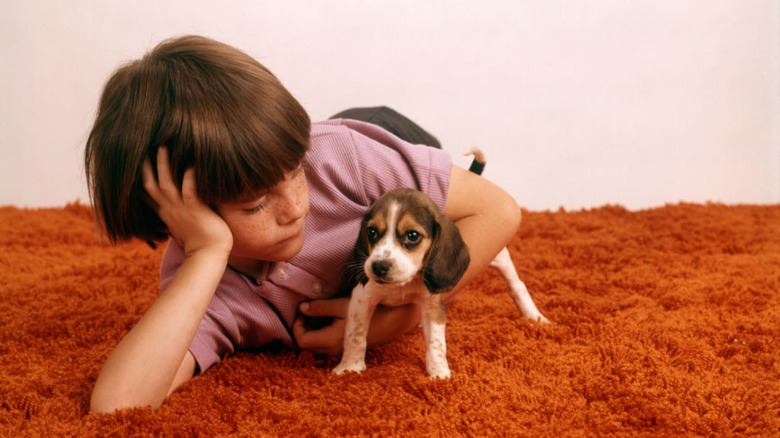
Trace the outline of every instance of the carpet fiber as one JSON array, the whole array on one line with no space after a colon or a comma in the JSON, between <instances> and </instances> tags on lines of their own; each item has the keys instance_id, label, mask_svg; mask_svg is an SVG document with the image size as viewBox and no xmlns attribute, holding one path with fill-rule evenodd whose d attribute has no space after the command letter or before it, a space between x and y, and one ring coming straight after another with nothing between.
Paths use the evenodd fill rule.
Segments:
<instances>
[{"instance_id":1,"label":"carpet fiber","mask_svg":"<svg viewBox=\"0 0 780 438\"><path fill-rule=\"evenodd\" d=\"M107 355L157 297L160 252L138 242L112 247L99 244L89 209L81 204L52 209L0 208L0 436L215 436L472 435L587 436L602 435L780 435L780 206L738 206L683 204L636 212L613 206L573 212L525 212L523 226L510 245L515 264L541 311L554 323L546 327L521 320L498 276L489 270L476 279L449 309L447 335L452 379L429 382L424 371L424 346L420 329L368 353L368 370L360 375L335 376L328 373L338 359L272 346L259 352L239 353L184 385L158 410L134 409L111 415L88 415L89 392Z\"/></svg>"}]
</instances>

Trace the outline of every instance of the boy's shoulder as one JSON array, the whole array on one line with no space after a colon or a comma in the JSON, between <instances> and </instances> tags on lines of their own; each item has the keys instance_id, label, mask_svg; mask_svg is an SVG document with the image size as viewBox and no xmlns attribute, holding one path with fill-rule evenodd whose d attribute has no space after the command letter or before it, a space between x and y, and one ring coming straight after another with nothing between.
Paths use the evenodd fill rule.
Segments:
<instances>
[{"instance_id":1,"label":"boy's shoulder","mask_svg":"<svg viewBox=\"0 0 780 438\"><path fill-rule=\"evenodd\" d=\"M391 144L404 141L394 136L381 127L374 124L362 121L349 119L329 119L322 121L316 121L311 124L311 139L326 136L342 136L353 137L357 134L358 137L364 137L385 144Z\"/></svg>"},{"instance_id":2,"label":"boy's shoulder","mask_svg":"<svg viewBox=\"0 0 780 438\"><path fill-rule=\"evenodd\" d=\"M346 134L350 129L342 123L344 121L341 119L330 119L327 120L312 122L311 127L311 135L312 137L324 135L340 134Z\"/></svg>"},{"instance_id":3,"label":"boy's shoulder","mask_svg":"<svg viewBox=\"0 0 780 438\"><path fill-rule=\"evenodd\" d=\"M331 119L323 121L313 122L311 125L309 158L320 157L319 159L325 159L334 158L343 159L345 155L350 156L360 155L369 151L373 153L385 153L381 149L370 151L380 145L387 146L389 145L372 135L372 129L382 129L362 122L345 119Z\"/></svg>"}]
</instances>

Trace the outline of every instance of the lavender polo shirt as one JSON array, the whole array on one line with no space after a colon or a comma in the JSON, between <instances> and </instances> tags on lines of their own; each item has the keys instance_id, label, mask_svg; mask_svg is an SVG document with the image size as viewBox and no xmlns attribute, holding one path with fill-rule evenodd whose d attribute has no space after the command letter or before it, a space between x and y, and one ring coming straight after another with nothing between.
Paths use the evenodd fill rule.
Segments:
<instances>
[{"instance_id":1,"label":"lavender polo shirt","mask_svg":"<svg viewBox=\"0 0 780 438\"><path fill-rule=\"evenodd\" d=\"M397 188L416 188L428 194L440 208L444 208L447 198L452 163L449 155L441 150L407 143L375 125L352 120L341 119L312 123L310 149L304 159L310 199L310 211L305 223L304 242L301 252L286 263L267 263L259 278L251 278L228 267L225 272L189 349L202 372L236 350L250 350L276 340L294 346L292 327L299 303L305 300L330 298L341 289L343 272L354 247L362 219L369 205L385 192ZM184 260L182 248L171 239L161 262L161 289L165 290Z\"/></svg>"}]
</instances>

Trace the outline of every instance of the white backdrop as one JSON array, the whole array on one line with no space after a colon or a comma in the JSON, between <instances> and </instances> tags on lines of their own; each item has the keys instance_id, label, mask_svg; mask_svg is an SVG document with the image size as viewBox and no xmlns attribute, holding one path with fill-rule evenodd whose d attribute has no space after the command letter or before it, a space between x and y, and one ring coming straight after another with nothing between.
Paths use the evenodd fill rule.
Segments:
<instances>
[{"instance_id":1,"label":"white backdrop","mask_svg":"<svg viewBox=\"0 0 780 438\"><path fill-rule=\"evenodd\" d=\"M472 144L484 148L489 160L485 176L509 190L522 206L535 210L590 207L611 203L637 209L677 202L780 203L780 2L773 0L587 0L402 0L178 1L28 0L0 3L0 205L57 206L74 201L88 202L82 163L83 144L90 129L102 84L121 62L138 57L164 38L191 33L203 34L237 46L267 65L300 100L314 119L323 119L346 107L385 104L407 114L436 135L455 157ZM457 157L456 163L467 166L468 160Z\"/></svg>"}]
</instances>

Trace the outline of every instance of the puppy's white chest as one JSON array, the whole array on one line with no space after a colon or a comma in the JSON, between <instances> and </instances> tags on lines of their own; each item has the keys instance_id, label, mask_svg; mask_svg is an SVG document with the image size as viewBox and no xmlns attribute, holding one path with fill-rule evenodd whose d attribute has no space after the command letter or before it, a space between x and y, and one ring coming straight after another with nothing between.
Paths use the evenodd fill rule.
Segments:
<instances>
[{"instance_id":1,"label":"puppy's white chest","mask_svg":"<svg viewBox=\"0 0 780 438\"><path fill-rule=\"evenodd\" d=\"M400 306L411 303L418 303L420 299L429 295L427 288L423 284L422 279L417 276L410 282L403 285L391 284L380 284L370 280L365 286L367 295L370 296L375 303L387 306L394 307Z\"/></svg>"}]
</instances>

